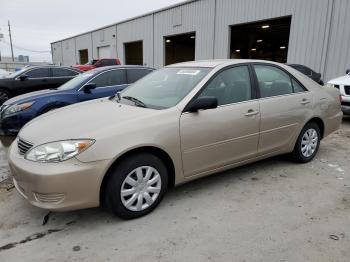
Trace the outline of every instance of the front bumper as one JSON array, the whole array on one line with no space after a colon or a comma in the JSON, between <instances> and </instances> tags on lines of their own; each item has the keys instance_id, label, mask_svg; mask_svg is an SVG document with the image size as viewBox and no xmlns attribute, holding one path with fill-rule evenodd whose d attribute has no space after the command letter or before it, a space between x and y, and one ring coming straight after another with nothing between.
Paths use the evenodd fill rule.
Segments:
<instances>
[{"instance_id":1,"label":"front bumper","mask_svg":"<svg viewBox=\"0 0 350 262\"><path fill-rule=\"evenodd\" d=\"M345 116L346 115L350 115L350 96L348 96L342 95L342 99L341 108Z\"/></svg>"},{"instance_id":2,"label":"front bumper","mask_svg":"<svg viewBox=\"0 0 350 262\"><path fill-rule=\"evenodd\" d=\"M23 155L19 155L15 139L15 141L11 146L9 152L9 164L15 186L18 192L33 205L45 209L56 211L67 211L100 206L100 187L102 183L103 177L108 167L108 161L106 160L87 163L83 163L74 158L60 163L39 163L25 160Z\"/></svg>"},{"instance_id":3,"label":"front bumper","mask_svg":"<svg viewBox=\"0 0 350 262\"><path fill-rule=\"evenodd\" d=\"M20 112L12 115L4 116L1 112L0 119L0 134L3 135L16 135L20 130L23 126L35 117L35 113L34 115L30 112Z\"/></svg>"}]
</instances>

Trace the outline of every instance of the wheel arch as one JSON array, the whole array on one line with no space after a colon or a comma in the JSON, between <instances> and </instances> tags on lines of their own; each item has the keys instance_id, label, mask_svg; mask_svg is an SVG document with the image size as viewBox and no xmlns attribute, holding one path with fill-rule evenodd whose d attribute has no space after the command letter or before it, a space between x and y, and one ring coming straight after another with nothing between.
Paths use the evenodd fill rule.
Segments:
<instances>
[{"instance_id":1,"label":"wheel arch","mask_svg":"<svg viewBox=\"0 0 350 262\"><path fill-rule=\"evenodd\" d=\"M154 146L141 146L143 147L134 148L126 152L125 152L116 159L114 161L109 167L106 172L103 178L101 183L99 197L100 201L100 205L103 205L105 191L107 182L112 173L113 168L118 165L121 161L127 158L132 155L139 153L149 153L154 155L158 157L162 160L166 167L169 175L168 180L168 188L170 187L174 187L175 183L175 167L173 161L168 153L162 149L158 147Z\"/></svg>"},{"instance_id":2,"label":"wheel arch","mask_svg":"<svg viewBox=\"0 0 350 262\"><path fill-rule=\"evenodd\" d=\"M321 134L321 139L323 139L325 130L325 125L323 120L319 117L316 116L312 118L306 122L304 126L305 126L310 123L315 123L319 126Z\"/></svg>"}]
</instances>

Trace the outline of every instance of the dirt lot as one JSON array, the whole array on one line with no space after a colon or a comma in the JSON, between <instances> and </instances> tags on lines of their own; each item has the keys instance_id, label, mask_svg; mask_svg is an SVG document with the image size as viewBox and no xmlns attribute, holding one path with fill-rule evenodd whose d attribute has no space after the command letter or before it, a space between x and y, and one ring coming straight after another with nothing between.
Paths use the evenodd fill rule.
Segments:
<instances>
[{"instance_id":1,"label":"dirt lot","mask_svg":"<svg viewBox=\"0 0 350 262\"><path fill-rule=\"evenodd\" d=\"M300 165L289 162L282 157L271 159L216 175L170 190L161 204L153 213L143 218L131 221L122 221L99 209L93 209L75 212L51 214L46 225L42 225L43 219L47 212L31 206L22 199L6 180L1 183L0 198L0 261L245 261L350 261L350 118L344 121L341 130L327 138L323 141L318 156L312 163ZM0 154L0 182L8 175L6 159L6 147L9 141L4 141Z\"/></svg>"}]
</instances>

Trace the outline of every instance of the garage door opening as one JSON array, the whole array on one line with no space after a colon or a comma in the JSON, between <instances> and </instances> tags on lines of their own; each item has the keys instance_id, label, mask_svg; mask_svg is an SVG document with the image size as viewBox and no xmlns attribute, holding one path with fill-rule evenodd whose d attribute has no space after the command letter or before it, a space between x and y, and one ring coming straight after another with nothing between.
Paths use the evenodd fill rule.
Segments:
<instances>
[{"instance_id":1,"label":"garage door opening","mask_svg":"<svg viewBox=\"0 0 350 262\"><path fill-rule=\"evenodd\" d=\"M165 37L164 42L165 40L165 65L188 61L192 61L195 60L195 44L196 34L194 33L187 33L189 34L184 34L173 36Z\"/></svg>"},{"instance_id":2,"label":"garage door opening","mask_svg":"<svg viewBox=\"0 0 350 262\"><path fill-rule=\"evenodd\" d=\"M88 49L82 49L84 50L79 50L79 63L82 64L86 64L88 61Z\"/></svg>"},{"instance_id":3,"label":"garage door opening","mask_svg":"<svg viewBox=\"0 0 350 262\"><path fill-rule=\"evenodd\" d=\"M252 59L270 60L283 63L287 62L288 49L291 21L291 17L282 17L284 18L279 18L241 25L231 26L231 39L230 56L231 58Z\"/></svg>"},{"instance_id":4,"label":"garage door opening","mask_svg":"<svg viewBox=\"0 0 350 262\"><path fill-rule=\"evenodd\" d=\"M107 58L112 58L111 56L111 52L109 44L108 46L104 46L98 47L97 51L98 55L99 60L100 59Z\"/></svg>"},{"instance_id":5,"label":"garage door opening","mask_svg":"<svg viewBox=\"0 0 350 262\"><path fill-rule=\"evenodd\" d=\"M143 65L143 43L142 41L138 41L136 42L124 43L125 57L125 64L128 65Z\"/></svg>"}]
</instances>

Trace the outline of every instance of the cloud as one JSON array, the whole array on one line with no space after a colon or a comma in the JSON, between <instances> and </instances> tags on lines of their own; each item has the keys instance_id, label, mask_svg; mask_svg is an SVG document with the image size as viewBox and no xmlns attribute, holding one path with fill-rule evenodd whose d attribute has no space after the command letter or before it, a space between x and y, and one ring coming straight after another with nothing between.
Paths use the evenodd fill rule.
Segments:
<instances>
[{"instance_id":1,"label":"cloud","mask_svg":"<svg viewBox=\"0 0 350 262\"><path fill-rule=\"evenodd\" d=\"M0 21L0 32L5 35L4 41L0 43L0 51L2 56L10 56L11 52L8 43L9 41L7 23L8 18L11 22L13 42L18 48L14 49L15 56L21 55L29 55L32 61L51 61L50 47L50 43L55 41L91 30L126 19L177 3L184 1L182 0L101 0L98 1L86 0L1 0ZM40 51L49 51L46 53L30 52L25 50Z\"/></svg>"}]
</instances>

